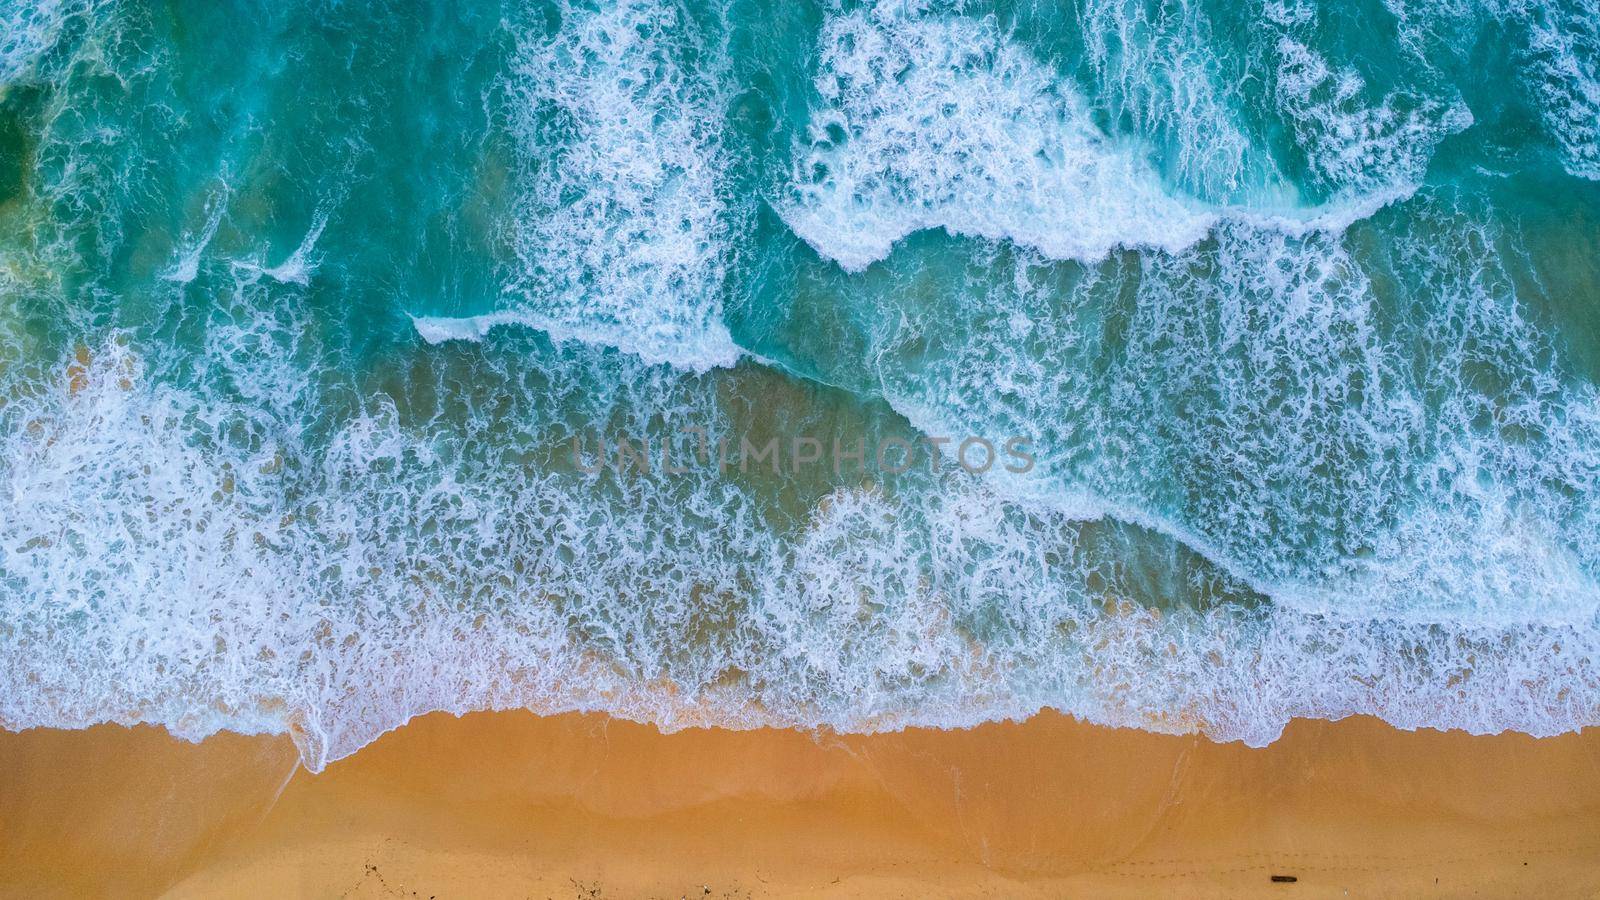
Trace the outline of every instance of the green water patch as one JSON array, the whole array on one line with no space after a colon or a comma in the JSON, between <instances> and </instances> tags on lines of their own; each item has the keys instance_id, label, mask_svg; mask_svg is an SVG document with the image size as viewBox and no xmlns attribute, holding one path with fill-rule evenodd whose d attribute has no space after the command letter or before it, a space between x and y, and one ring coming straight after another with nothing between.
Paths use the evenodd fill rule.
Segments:
<instances>
[{"instance_id":1,"label":"green water patch","mask_svg":"<svg viewBox=\"0 0 1600 900\"><path fill-rule=\"evenodd\" d=\"M1592 299L1600 295L1600 183L1566 176L1526 172L1490 183L1490 199L1501 215L1514 224L1514 239L1504 254L1516 284L1516 294L1530 306L1530 314L1542 331L1551 335L1571 372L1591 384L1600 384L1600 319Z\"/></svg>"},{"instance_id":2,"label":"green water patch","mask_svg":"<svg viewBox=\"0 0 1600 900\"><path fill-rule=\"evenodd\" d=\"M25 87L7 90L0 97L0 216L7 215L8 208L21 204L24 200L31 170L36 164L38 110L42 98L38 90Z\"/></svg>"}]
</instances>

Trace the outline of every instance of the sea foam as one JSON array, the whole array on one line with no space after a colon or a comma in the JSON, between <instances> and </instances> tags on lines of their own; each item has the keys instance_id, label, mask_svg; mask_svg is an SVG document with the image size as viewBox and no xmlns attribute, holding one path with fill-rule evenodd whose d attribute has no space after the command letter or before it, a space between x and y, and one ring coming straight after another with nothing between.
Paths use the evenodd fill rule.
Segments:
<instances>
[{"instance_id":1,"label":"sea foam","mask_svg":"<svg viewBox=\"0 0 1600 900\"><path fill-rule=\"evenodd\" d=\"M94 4L89 0L6 0L0 3L0 89L26 76L40 56L49 49L70 17L85 14Z\"/></svg>"},{"instance_id":2,"label":"sea foam","mask_svg":"<svg viewBox=\"0 0 1600 900\"><path fill-rule=\"evenodd\" d=\"M822 105L813 112L807 146L798 154L784 219L796 233L848 271L857 271L886 256L893 244L915 230L942 227L956 234L1017 240L1059 258L1099 259L1118 246L1178 249L1199 240L1216 216L1170 195L1136 148L1116 142L1094 126L1084 100L1073 87L1006 39L992 20L909 17L882 7L833 17L823 29L815 88Z\"/></svg>"},{"instance_id":3,"label":"sea foam","mask_svg":"<svg viewBox=\"0 0 1600 900\"><path fill-rule=\"evenodd\" d=\"M508 287L509 309L486 322L520 321L551 332L623 348L645 359L698 371L732 364L739 354L721 319L721 289L729 261L732 222L721 177L724 162L715 68L691 70L680 60L692 47L691 23L675 7L634 0L594 8L563 6L555 33L523 39L509 86L524 165L522 196L516 214L516 250L521 266Z\"/></svg>"},{"instance_id":4,"label":"sea foam","mask_svg":"<svg viewBox=\"0 0 1600 900\"><path fill-rule=\"evenodd\" d=\"M1588 620L1596 613L1600 564L1591 536L1600 526L1600 396L1561 370L1558 353L1529 321L1499 255L1514 251L1507 239L1440 197L1408 203L1421 233L1387 233L1393 256L1358 262L1340 240L1321 233L1297 237L1233 223L1193 250L1075 272L1045 259L969 252L968 271L992 265L982 288L934 298L915 289L919 256L890 261L893 288L852 300L884 310L894 326L873 331L868 349L886 398L928 434L1030 433L1038 446L1046 497L1094 497L1109 514L1159 530L1202 552L1275 602L1322 614L1491 625ZM1432 278L1392 295L1401 274L1419 271ZM1114 341L1102 331L1107 321L1122 323Z\"/></svg>"},{"instance_id":5,"label":"sea foam","mask_svg":"<svg viewBox=\"0 0 1600 900\"><path fill-rule=\"evenodd\" d=\"M1100 3L1090 8L1088 23L1123 27L1124 48L1116 54L1090 39L1091 62L1114 90L1115 109L1129 110L1133 126L1150 140L1169 130L1178 134L1173 178L1164 178L1152 161L1153 149L1132 135L1114 135L1102 129L1077 85L1002 32L995 20L936 15L891 4L835 15L823 26L814 88L817 100L780 209L790 229L847 271L856 272L886 257L895 243L914 231L930 229L1027 245L1052 258L1096 262L1118 247L1173 252L1193 246L1223 220L1253 221L1295 233L1341 229L1416 190L1437 144L1473 121L1464 105L1396 91L1369 104L1370 89L1353 69L1338 70L1296 37L1305 26L1305 11L1270 3L1262 27L1279 31L1270 65L1276 67L1272 115L1285 123L1323 187L1323 200L1301 204L1272 155L1238 124L1244 97L1215 85L1207 63L1190 59L1202 49L1166 47L1163 42L1193 40L1205 30L1189 23L1174 37L1131 26L1122 7ZM1195 74L1182 90L1158 90L1128 67L1158 61L1176 76Z\"/></svg>"},{"instance_id":6,"label":"sea foam","mask_svg":"<svg viewBox=\"0 0 1600 900\"><path fill-rule=\"evenodd\" d=\"M1562 151L1568 171L1580 177L1600 181L1600 4L1589 2L1530 4L1520 10L1526 18L1529 35L1527 55L1545 126Z\"/></svg>"},{"instance_id":7,"label":"sea foam","mask_svg":"<svg viewBox=\"0 0 1600 900\"><path fill-rule=\"evenodd\" d=\"M1379 97L1354 66L1337 66L1307 43L1316 36L1314 7L1306 2L1273 2L1266 5L1265 19L1277 33L1274 49L1277 63L1275 82L1277 109L1292 126L1298 146L1306 153L1312 172L1339 196L1389 190L1398 185L1418 185L1437 145L1443 138L1469 128L1474 118L1459 98L1437 99L1425 90L1404 85Z\"/></svg>"},{"instance_id":8,"label":"sea foam","mask_svg":"<svg viewBox=\"0 0 1600 900\"><path fill-rule=\"evenodd\" d=\"M6 579L0 719L8 728L150 720L193 738L221 729L291 732L316 769L422 712L504 708L604 711L673 729L690 725L824 727L867 732L916 725L958 727L1053 707L1095 722L1268 743L1292 716L1379 715L1399 725L1550 734L1593 723L1598 628L1591 608L1564 616L1481 616L1455 606L1417 617L1380 605L1312 609L1295 602L1147 605L1141 574L1076 515L1014 497L951 466L912 491L841 487L817 504L798 532L786 535L759 523L760 495L718 474L599 481L521 463L572 413L638 430L668 409L729 433L709 380L754 377L734 371L693 377L604 351L524 341L472 351L480 381L462 419L412 425L381 395L321 438L297 423L320 404L297 357L307 351L293 300L263 282L240 282L242 305L211 326L215 390L163 385L127 337L98 345L76 391L61 381L6 407L0 552ZM1162 575L1240 598L1251 591L1228 571L1196 561ZM225 389L237 375L253 375L258 390L242 398ZM471 413L478 401L503 409L505 419Z\"/></svg>"}]
</instances>

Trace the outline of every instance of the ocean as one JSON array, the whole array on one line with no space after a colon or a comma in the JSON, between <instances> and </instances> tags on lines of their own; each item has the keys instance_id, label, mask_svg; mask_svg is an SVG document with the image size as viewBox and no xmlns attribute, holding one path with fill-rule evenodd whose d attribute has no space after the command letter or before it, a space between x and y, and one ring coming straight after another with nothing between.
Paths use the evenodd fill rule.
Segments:
<instances>
[{"instance_id":1,"label":"ocean","mask_svg":"<svg viewBox=\"0 0 1600 900\"><path fill-rule=\"evenodd\" d=\"M853 3L303 0L287 2L0 0L0 724L7 728L150 722L192 739L221 730L291 734L314 770L430 710L597 711L661 726L781 727L859 732L969 725L1054 709L1091 722L1267 745L1291 719L1376 715L1398 726L1550 735L1600 723L1600 7L1596 0L1025 0Z\"/></svg>"}]
</instances>

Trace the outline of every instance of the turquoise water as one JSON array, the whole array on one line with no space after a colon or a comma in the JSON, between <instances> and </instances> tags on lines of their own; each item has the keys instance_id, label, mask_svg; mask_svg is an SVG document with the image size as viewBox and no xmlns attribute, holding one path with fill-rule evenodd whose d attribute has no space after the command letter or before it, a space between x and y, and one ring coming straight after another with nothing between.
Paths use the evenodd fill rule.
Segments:
<instances>
[{"instance_id":1,"label":"turquoise water","mask_svg":"<svg viewBox=\"0 0 1600 900\"><path fill-rule=\"evenodd\" d=\"M1398 725L1553 734L1600 722L1600 4L1585 0L781 4L300 2L278 4L0 0L0 723L9 728L156 721L181 734L290 730L316 768L424 711L597 709L671 728L702 724L874 730L970 724L1055 708L1091 721L1267 744L1291 718L1376 714ZM688 466L592 466L600 444L666 441ZM832 464L833 442L913 445L914 466ZM776 439L782 461L718 467L715 450ZM949 456L968 437L1000 450L986 472ZM799 437L816 438L822 462L794 465ZM937 462L923 439L953 438Z\"/></svg>"}]
</instances>

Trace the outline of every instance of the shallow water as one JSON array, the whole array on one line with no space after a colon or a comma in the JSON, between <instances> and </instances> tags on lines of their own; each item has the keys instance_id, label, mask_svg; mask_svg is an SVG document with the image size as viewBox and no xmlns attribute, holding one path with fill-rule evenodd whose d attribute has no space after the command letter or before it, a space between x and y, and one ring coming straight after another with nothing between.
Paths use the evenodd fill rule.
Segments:
<instances>
[{"instance_id":1,"label":"shallow water","mask_svg":"<svg viewBox=\"0 0 1600 900\"><path fill-rule=\"evenodd\" d=\"M861 730L960 725L1054 708L1097 722L1266 743L1292 718L1374 713L1398 725L1554 734L1600 721L1600 5L1569 0L1455 2L723 4L318 2L245 4L0 0L0 696L5 727L155 721L182 733L292 730L314 768L426 710L599 710L661 724L783 725ZM652 465L587 469L617 439L650 443ZM978 473L951 458L966 437L990 442L997 463ZM778 440L779 469L738 452ZM925 439L953 438L936 462Z\"/></svg>"}]
</instances>

